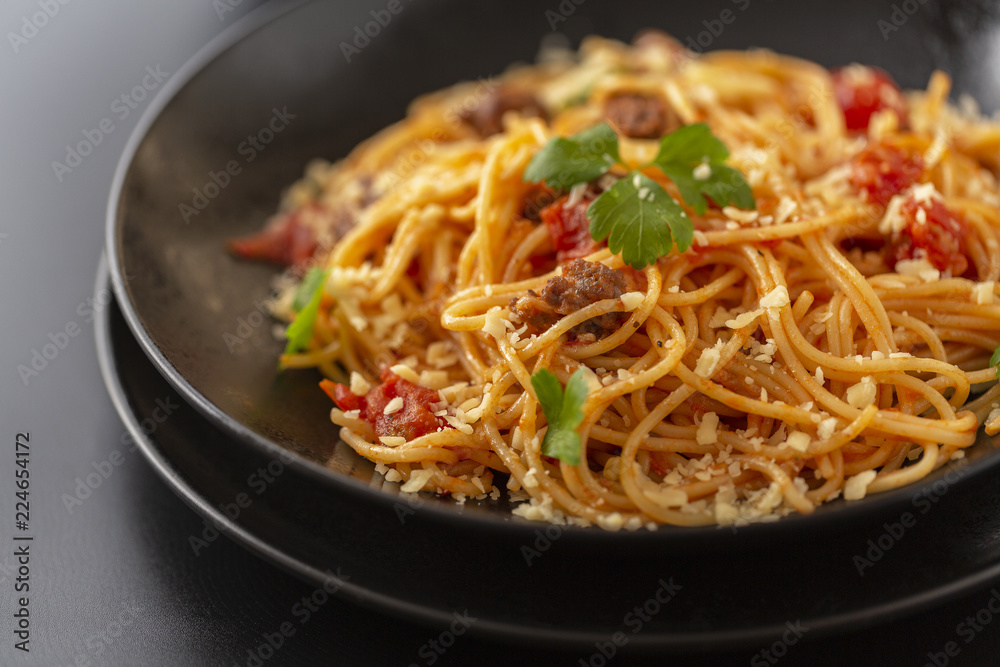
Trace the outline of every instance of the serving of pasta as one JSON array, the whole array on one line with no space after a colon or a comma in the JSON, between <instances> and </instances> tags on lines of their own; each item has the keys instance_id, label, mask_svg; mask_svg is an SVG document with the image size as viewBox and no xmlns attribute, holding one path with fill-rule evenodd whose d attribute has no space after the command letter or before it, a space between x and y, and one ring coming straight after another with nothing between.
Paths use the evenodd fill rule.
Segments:
<instances>
[{"instance_id":1,"label":"serving of pasta","mask_svg":"<svg viewBox=\"0 0 1000 667\"><path fill-rule=\"evenodd\" d=\"M508 495L523 518L617 530L769 521L908 485L965 454L984 425L988 435L1000 431L1000 395L994 351L1000 344L1000 187L1000 125L983 117L970 99L950 104L950 78L936 71L924 91L902 93L885 71L854 64L836 70L767 51L691 53L663 33L646 32L629 45L592 36L578 51L547 50L535 64L422 97L413 103L405 119L368 139L338 163L312 163L263 233L231 242L235 254L286 264L272 312L288 326L284 369L319 368L342 440L404 491L449 494L458 502Z\"/></svg>"}]
</instances>

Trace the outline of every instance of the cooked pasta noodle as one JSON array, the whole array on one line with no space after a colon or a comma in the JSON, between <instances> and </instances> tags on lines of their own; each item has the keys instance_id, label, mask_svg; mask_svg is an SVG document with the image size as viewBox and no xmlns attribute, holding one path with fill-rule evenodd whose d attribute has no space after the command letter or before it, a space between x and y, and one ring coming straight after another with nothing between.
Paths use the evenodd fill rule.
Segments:
<instances>
[{"instance_id":1,"label":"cooked pasta noodle","mask_svg":"<svg viewBox=\"0 0 1000 667\"><path fill-rule=\"evenodd\" d=\"M964 453L985 421L989 432L1000 430L1000 392L989 356L1000 343L1000 194L996 178L1000 125L948 103L949 78L935 72L926 91L901 96L882 72L855 65L833 72L811 62L763 51L688 54L663 34L650 33L631 45L590 37L576 54L550 51L539 64L417 99L404 120L381 132L336 164L317 163L291 188L269 238L305 229L319 246L313 261L327 272L307 349L282 357L289 368L315 367L343 386L323 384L341 405L331 412L345 442L403 488L449 494L460 500L511 493L521 517L622 528L743 523L810 511L841 496L852 500L912 483ZM606 120L619 132L622 161L633 169L655 157L659 137L684 124L705 123L730 151L728 164L742 173L754 194L756 209L711 206L701 215L682 203L694 224L694 244L638 271L588 236L571 235L589 200L621 177L619 169L567 192L524 181L525 168L551 138L577 133ZM586 383L579 466L542 454L547 425L530 377L545 367L564 384L580 368ZM583 302L553 312L556 277ZM276 302L275 315L291 321L294 284ZM676 186L659 171L642 170L679 200Z\"/></svg>"}]
</instances>

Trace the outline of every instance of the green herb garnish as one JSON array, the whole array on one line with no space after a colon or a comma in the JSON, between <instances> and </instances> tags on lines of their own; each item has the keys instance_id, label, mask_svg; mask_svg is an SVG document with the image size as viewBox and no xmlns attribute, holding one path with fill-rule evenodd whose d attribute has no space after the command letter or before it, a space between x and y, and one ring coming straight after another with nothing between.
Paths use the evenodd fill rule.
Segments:
<instances>
[{"instance_id":1,"label":"green herb garnish","mask_svg":"<svg viewBox=\"0 0 1000 667\"><path fill-rule=\"evenodd\" d=\"M582 408L588 392L583 369L579 369L571 375L564 390L557 377L546 369L541 369L531 376L531 382L548 423L548 427L542 443L542 453L574 465L579 465L581 440L576 430L584 418Z\"/></svg>"},{"instance_id":2,"label":"green herb garnish","mask_svg":"<svg viewBox=\"0 0 1000 667\"><path fill-rule=\"evenodd\" d=\"M287 344L284 351L284 355L293 354L306 349L312 337L312 332L322 297L323 291L329 272L313 267L306 275L297 290L293 300L293 307L297 312L296 317L288 327L286 331Z\"/></svg>"},{"instance_id":3,"label":"green herb garnish","mask_svg":"<svg viewBox=\"0 0 1000 667\"><path fill-rule=\"evenodd\" d=\"M675 244L681 253L689 248L693 240L693 224L681 206L657 183L637 170L632 170L593 201L587 210L591 235L596 242L608 239L609 248L633 268L641 269L667 254ZM754 209L756 204L751 189L739 171L723 164L730 154L725 146L705 124L695 124L682 127L661 139L659 152L654 160L641 168L655 166L674 182L685 202L701 215L707 208L707 196L720 206L733 205L742 209ZM590 182L609 172L616 164L626 167L619 154L617 135L609 125L603 123L569 138L555 137L537 153L525 170L524 180L533 183L544 181L551 187L564 190L577 184Z\"/></svg>"},{"instance_id":4,"label":"green herb garnish","mask_svg":"<svg viewBox=\"0 0 1000 667\"><path fill-rule=\"evenodd\" d=\"M1000 380L1000 347L997 347L991 357L989 363L996 368L997 379Z\"/></svg>"}]
</instances>

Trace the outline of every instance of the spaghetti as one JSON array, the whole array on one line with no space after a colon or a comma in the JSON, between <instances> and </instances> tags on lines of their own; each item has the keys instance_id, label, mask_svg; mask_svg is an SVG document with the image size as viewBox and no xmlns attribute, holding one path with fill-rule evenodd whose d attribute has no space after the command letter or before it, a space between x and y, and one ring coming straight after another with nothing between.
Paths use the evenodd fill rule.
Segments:
<instances>
[{"instance_id":1,"label":"spaghetti","mask_svg":"<svg viewBox=\"0 0 1000 667\"><path fill-rule=\"evenodd\" d=\"M577 53L547 52L539 64L420 98L404 120L374 136L337 164L315 163L286 195L283 211L260 237L234 242L237 253L324 269L305 346L282 357L286 368L317 367L330 379L322 384L339 405L330 414L345 442L404 490L450 494L460 502L510 492L522 517L626 529L672 525L739 524L806 512L841 496L850 500L908 485L965 453L985 421L988 433L1000 430L1000 393L989 355L1000 343L1000 196L996 176L1000 128L969 106L948 104L949 78L937 71L925 91L903 95L882 71L856 65L832 72L806 61L762 51L690 54L665 35L648 32L631 45L590 37ZM588 232L588 205L622 177L621 167L568 190L525 182L525 170L551 138L571 136L605 121L615 129L623 164L634 170L654 159L660 139L679 128L703 122L730 151L728 162L751 186L756 208L709 205L704 215L682 202L693 224L694 245L635 270ZM586 388L579 427L579 465L542 454L547 422L531 377L546 368L565 386L578 370ZM286 281L274 313L289 322L304 311L294 301L298 280ZM677 186L659 170L640 169L680 203Z\"/></svg>"}]
</instances>

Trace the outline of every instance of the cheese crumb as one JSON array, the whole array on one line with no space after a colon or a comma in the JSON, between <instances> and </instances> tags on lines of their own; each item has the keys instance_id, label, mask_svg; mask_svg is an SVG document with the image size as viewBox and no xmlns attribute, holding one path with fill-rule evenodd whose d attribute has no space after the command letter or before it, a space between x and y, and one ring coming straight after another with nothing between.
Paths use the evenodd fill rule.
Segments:
<instances>
[{"instance_id":1,"label":"cheese crumb","mask_svg":"<svg viewBox=\"0 0 1000 667\"><path fill-rule=\"evenodd\" d=\"M994 281L986 281L979 283L973 288L974 300L977 305L988 305L994 303Z\"/></svg>"},{"instance_id":2,"label":"cheese crumb","mask_svg":"<svg viewBox=\"0 0 1000 667\"><path fill-rule=\"evenodd\" d=\"M695 368L695 373L700 376L706 378L711 376L715 371L718 364L721 359L721 355L718 349L714 348L707 348L702 351Z\"/></svg>"},{"instance_id":3,"label":"cheese crumb","mask_svg":"<svg viewBox=\"0 0 1000 667\"><path fill-rule=\"evenodd\" d=\"M786 306L790 303L789 294L785 286L779 285L766 295L760 299L760 306L766 308L776 308Z\"/></svg>"},{"instance_id":4,"label":"cheese crumb","mask_svg":"<svg viewBox=\"0 0 1000 667\"><path fill-rule=\"evenodd\" d=\"M401 446L406 444L406 439L401 436L380 436L379 439L385 446L392 447L396 447Z\"/></svg>"},{"instance_id":5,"label":"cheese crumb","mask_svg":"<svg viewBox=\"0 0 1000 667\"><path fill-rule=\"evenodd\" d=\"M620 300L628 311L633 311L640 306L644 298L644 293L637 291L633 291L621 295Z\"/></svg>"},{"instance_id":6,"label":"cheese crumb","mask_svg":"<svg viewBox=\"0 0 1000 667\"><path fill-rule=\"evenodd\" d=\"M505 320L501 316L501 309L498 307L493 307L485 315L485 322L482 330L499 340L506 337L506 331Z\"/></svg>"},{"instance_id":7,"label":"cheese crumb","mask_svg":"<svg viewBox=\"0 0 1000 667\"><path fill-rule=\"evenodd\" d=\"M712 170L709 164L702 162L692 170L692 174L695 179L699 181L704 181L711 177Z\"/></svg>"},{"instance_id":8,"label":"cheese crumb","mask_svg":"<svg viewBox=\"0 0 1000 667\"><path fill-rule=\"evenodd\" d=\"M400 363L390 367L390 371L392 372L401 378L415 384L419 384L420 378L414 370L408 365Z\"/></svg>"},{"instance_id":9,"label":"cheese crumb","mask_svg":"<svg viewBox=\"0 0 1000 667\"><path fill-rule=\"evenodd\" d=\"M862 409L874 403L877 395L877 386L871 376L864 376L859 383L853 385L847 389L846 396L848 404L857 409Z\"/></svg>"},{"instance_id":10,"label":"cheese crumb","mask_svg":"<svg viewBox=\"0 0 1000 667\"><path fill-rule=\"evenodd\" d=\"M838 420L834 417L830 417L822 420L819 424L817 429L820 440L825 442L829 440L835 432L838 425Z\"/></svg>"},{"instance_id":11,"label":"cheese crumb","mask_svg":"<svg viewBox=\"0 0 1000 667\"><path fill-rule=\"evenodd\" d=\"M939 280L941 276L941 272L935 267L924 257L913 259L904 259L897 262L895 266L895 273L902 275L911 275L918 276L923 282L934 282Z\"/></svg>"},{"instance_id":12,"label":"cheese crumb","mask_svg":"<svg viewBox=\"0 0 1000 667\"><path fill-rule=\"evenodd\" d=\"M398 412L403 409L403 398L398 396L391 399L385 406L383 412L384 415L390 415Z\"/></svg>"},{"instance_id":13,"label":"cheese crumb","mask_svg":"<svg viewBox=\"0 0 1000 667\"><path fill-rule=\"evenodd\" d=\"M696 440L698 444L704 445L716 443L718 439L719 416L714 412L709 412L704 415L696 433Z\"/></svg>"},{"instance_id":14,"label":"cheese crumb","mask_svg":"<svg viewBox=\"0 0 1000 667\"><path fill-rule=\"evenodd\" d=\"M352 371L350 378L350 389L351 393L360 396L364 396L371 390L371 386L362 374L356 371Z\"/></svg>"},{"instance_id":15,"label":"cheese crumb","mask_svg":"<svg viewBox=\"0 0 1000 667\"><path fill-rule=\"evenodd\" d=\"M791 432L785 442L785 445L800 452L807 452L811 439L807 433L800 431Z\"/></svg>"},{"instance_id":16,"label":"cheese crumb","mask_svg":"<svg viewBox=\"0 0 1000 667\"><path fill-rule=\"evenodd\" d=\"M876 476L876 471L872 470L867 470L848 478L845 483L843 489L843 496L845 500L859 500L864 498L867 494L867 489Z\"/></svg>"},{"instance_id":17,"label":"cheese crumb","mask_svg":"<svg viewBox=\"0 0 1000 667\"><path fill-rule=\"evenodd\" d=\"M740 329L750 324L760 316L763 312L762 307L755 310L741 314L734 318L724 322L726 326L732 329Z\"/></svg>"},{"instance_id":18,"label":"cheese crumb","mask_svg":"<svg viewBox=\"0 0 1000 667\"><path fill-rule=\"evenodd\" d=\"M433 470L429 469L418 469L411 472L409 480L401 487L401 491L410 493L420 491L433 475Z\"/></svg>"}]
</instances>

